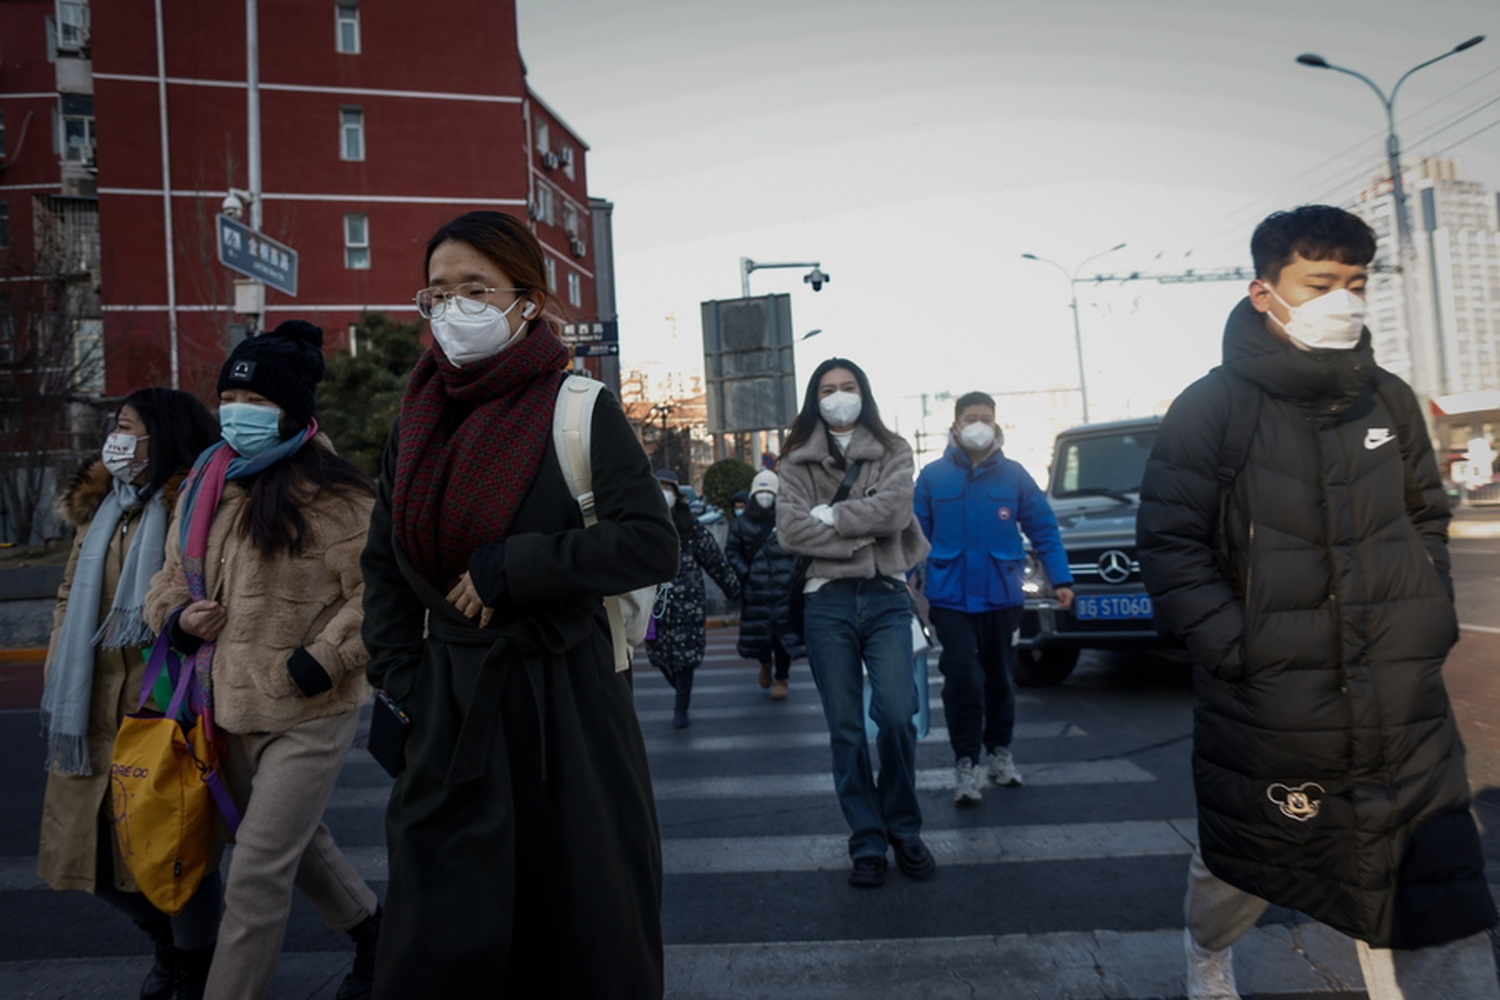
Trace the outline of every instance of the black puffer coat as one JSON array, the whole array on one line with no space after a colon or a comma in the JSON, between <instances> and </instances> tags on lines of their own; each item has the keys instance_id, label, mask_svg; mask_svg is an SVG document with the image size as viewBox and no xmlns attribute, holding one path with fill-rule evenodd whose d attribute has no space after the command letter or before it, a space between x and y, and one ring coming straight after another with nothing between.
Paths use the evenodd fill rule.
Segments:
<instances>
[{"instance_id":1,"label":"black puffer coat","mask_svg":"<svg viewBox=\"0 0 1500 1000\"><path fill-rule=\"evenodd\" d=\"M740 585L712 534L687 511L685 503L680 501L671 512L679 537L679 569L676 578L666 587L667 593L657 600L662 612L655 624L655 638L644 642L649 662L670 679L683 671L691 671L702 663L706 646L705 621L705 588L702 572L707 572L730 600L740 598Z\"/></svg>"},{"instance_id":2,"label":"black puffer coat","mask_svg":"<svg viewBox=\"0 0 1500 1000\"><path fill-rule=\"evenodd\" d=\"M792 582L798 557L781 547L775 533L775 507L761 508L752 504L745 514L730 523L724 553L743 588L741 617L737 651L742 657L764 662L772 660L773 636L778 634L791 659L796 660L806 655L801 636L786 630Z\"/></svg>"},{"instance_id":3,"label":"black puffer coat","mask_svg":"<svg viewBox=\"0 0 1500 1000\"><path fill-rule=\"evenodd\" d=\"M1407 385L1374 365L1367 332L1356 350L1304 352L1274 338L1247 299L1231 313L1224 337L1224 363L1260 389L1257 428L1225 504L1228 579L1215 560L1219 493L1216 475L1230 410L1228 380L1214 372L1184 390L1163 422L1144 478L1138 532L1141 568L1161 626L1186 640L1195 665L1194 771L1202 855L1215 876L1274 903L1298 909L1374 946L1410 949L1454 940L1490 926L1495 920L1470 803L1463 752L1440 672L1457 632L1446 543L1449 513L1415 398Z\"/></svg>"}]
</instances>

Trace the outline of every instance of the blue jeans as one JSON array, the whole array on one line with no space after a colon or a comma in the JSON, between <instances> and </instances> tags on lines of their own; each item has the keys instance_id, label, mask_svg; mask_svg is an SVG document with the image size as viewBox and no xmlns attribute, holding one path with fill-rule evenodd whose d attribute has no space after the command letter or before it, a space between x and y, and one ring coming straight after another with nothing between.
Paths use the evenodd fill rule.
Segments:
<instances>
[{"instance_id":1,"label":"blue jeans","mask_svg":"<svg viewBox=\"0 0 1500 1000\"><path fill-rule=\"evenodd\" d=\"M849 856L884 856L891 839L920 836L922 821L915 789L916 695L913 683L913 652L910 622L912 605L904 585L890 578L833 580L805 598L805 641L810 665L821 699L829 729L836 791L850 831ZM868 742L865 734L862 665L871 685L871 715L878 728L879 781L873 777Z\"/></svg>"}]
</instances>

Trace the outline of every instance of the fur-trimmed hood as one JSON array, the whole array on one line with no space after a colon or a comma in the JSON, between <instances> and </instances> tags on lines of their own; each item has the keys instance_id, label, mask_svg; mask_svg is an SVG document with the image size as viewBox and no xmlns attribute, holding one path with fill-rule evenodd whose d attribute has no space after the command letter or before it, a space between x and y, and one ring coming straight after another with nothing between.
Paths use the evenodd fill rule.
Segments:
<instances>
[{"instance_id":1,"label":"fur-trimmed hood","mask_svg":"<svg viewBox=\"0 0 1500 1000\"><path fill-rule=\"evenodd\" d=\"M58 514L77 529L91 521L105 497L113 487L113 477L101 461L96 459L85 465L76 472L58 503ZM184 471L173 476L159 489L157 498L168 508L169 513L175 508L181 485L187 475Z\"/></svg>"}]
</instances>

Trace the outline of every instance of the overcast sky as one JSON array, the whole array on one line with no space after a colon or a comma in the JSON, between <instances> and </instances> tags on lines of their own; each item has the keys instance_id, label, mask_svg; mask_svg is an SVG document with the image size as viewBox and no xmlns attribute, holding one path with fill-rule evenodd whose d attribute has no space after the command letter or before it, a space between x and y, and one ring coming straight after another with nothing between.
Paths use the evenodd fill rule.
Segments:
<instances>
[{"instance_id":1,"label":"overcast sky","mask_svg":"<svg viewBox=\"0 0 1500 1000\"><path fill-rule=\"evenodd\" d=\"M1385 112L1372 90L1354 78L1294 63L1307 50L1370 76L1387 91L1403 71L1478 33L1491 39L1410 77L1395 106L1406 151L1456 157L1465 176L1500 188L1500 4L1492 0L1377 0L1373 2L1282 0L906 0L518 0L521 49L533 88L587 141L590 193L613 201L623 362L701 360L700 300L739 296L738 260L819 261L834 280L815 295L794 270L756 272L752 293L791 292L796 329L825 331L798 348L801 371L836 352L865 365L884 407L926 392L1013 391L1077 383L1068 283L1055 268L1020 258L1026 251L1073 266L1122 241L1129 246L1086 267L1083 274L1248 265L1248 234L1268 211L1310 201L1348 202L1384 161ZM1223 318L1245 291L1241 283L1181 285L1135 282L1078 288L1092 418L1147 414L1216 362ZM677 358L667 334L669 313L678 317Z\"/></svg>"}]
</instances>

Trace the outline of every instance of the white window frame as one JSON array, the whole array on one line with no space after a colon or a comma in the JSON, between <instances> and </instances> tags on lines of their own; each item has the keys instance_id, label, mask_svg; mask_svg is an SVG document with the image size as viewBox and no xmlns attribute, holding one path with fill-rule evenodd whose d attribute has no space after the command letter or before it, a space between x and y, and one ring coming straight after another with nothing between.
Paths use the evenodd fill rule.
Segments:
<instances>
[{"instance_id":1,"label":"white window frame","mask_svg":"<svg viewBox=\"0 0 1500 1000\"><path fill-rule=\"evenodd\" d=\"M560 160L561 158L564 174L570 179L576 179L575 169L576 151L570 146L563 144L560 151Z\"/></svg>"},{"instance_id":2,"label":"white window frame","mask_svg":"<svg viewBox=\"0 0 1500 1000\"><path fill-rule=\"evenodd\" d=\"M571 201L565 201L563 209L563 223L564 229L568 236L575 238L580 237L581 214L576 206Z\"/></svg>"},{"instance_id":3,"label":"white window frame","mask_svg":"<svg viewBox=\"0 0 1500 1000\"><path fill-rule=\"evenodd\" d=\"M568 300L573 307L581 307L582 301L581 279L579 274L575 271L570 270L567 276L568 294Z\"/></svg>"},{"instance_id":4,"label":"white window frame","mask_svg":"<svg viewBox=\"0 0 1500 1000\"><path fill-rule=\"evenodd\" d=\"M556 292L557 288L557 282L556 261L548 255L544 260L546 278L549 291Z\"/></svg>"},{"instance_id":5,"label":"white window frame","mask_svg":"<svg viewBox=\"0 0 1500 1000\"><path fill-rule=\"evenodd\" d=\"M362 106L341 106L339 112L339 152L341 160L351 162L365 161L366 157L365 126L363 110Z\"/></svg>"},{"instance_id":6,"label":"white window frame","mask_svg":"<svg viewBox=\"0 0 1500 1000\"><path fill-rule=\"evenodd\" d=\"M550 128L548 123L544 121L538 121L535 128L536 146L538 154L544 154L550 151Z\"/></svg>"},{"instance_id":7,"label":"white window frame","mask_svg":"<svg viewBox=\"0 0 1500 1000\"><path fill-rule=\"evenodd\" d=\"M95 120L94 116L62 115L59 109L59 129L58 136L60 156L64 161L74 163L90 163L94 159L92 152L95 147L96 139L94 134ZM81 123L83 132L83 142L76 146L69 142L69 123Z\"/></svg>"},{"instance_id":8,"label":"white window frame","mask_svg":"<svg viewBox=\"0 0 1500 1000\"><path fill-rule=\"evenodd\" d=\"M345 268L352 270L368 270L371 266L371 252L368 215L363 213L351 213L343 215Z\"/></svg>"},{"instance_id":9,"label":"white window frame","mask_svg":"<svg viewBox=\"0 0 1500 1000\"><path fill-rule=\"evenodd\" d=\"M340 54L361 54L361 35L358 3L340 0L336 4L336 24L335 51ZM346 47L346 29L348 29L349 42Z\"/></svg>"},{"instance_id":10,"label":"white window frame","mask_svg":"<svg viewBox=\"0 0 1500 1000\"><path fill-rule=\"evenodd\" d=\"M536 186L536 194L538 213L538 221L554 226L556 217L556 196L554 191L549 185L539 182Z\"/></svg>"},{"instance_id":11,"label":"white window frame","mask_svg":"<svg viewBox=\"0 0 1500 1000\"><path fill-rule=\"evenodd\" d=\"M78 52L88 46L90 20L88 3L81 0L56 0L56 36L55 47L57 52ZM64 11L74 15L70 18L65 18Z\"/></svg>"}]
</instances>

